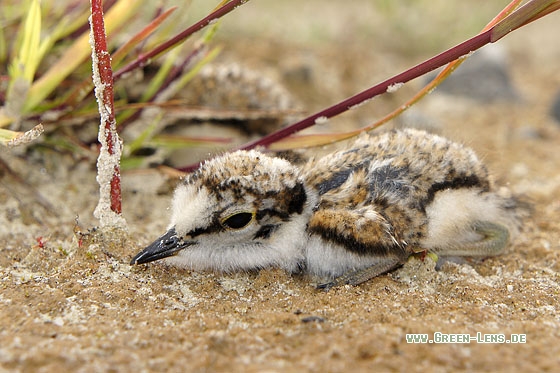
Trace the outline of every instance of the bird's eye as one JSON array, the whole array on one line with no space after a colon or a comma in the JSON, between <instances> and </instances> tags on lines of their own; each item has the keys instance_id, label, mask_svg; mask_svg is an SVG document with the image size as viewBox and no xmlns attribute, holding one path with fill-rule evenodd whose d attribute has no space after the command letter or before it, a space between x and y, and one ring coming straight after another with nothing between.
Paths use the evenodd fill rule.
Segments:
<instances>
[{"instance_id":1,"label":"bird's eye","mask_svg":"<svg viewBox=\"0 0 560 373\"><path fill-rule=\"evenodd\" d=\"M222 225L228 228L233 229L241 229L247 226L253 219L255 214L250 212L241 212L232 215L226 218L222 221Z\"/></svg>"}]
</instances>

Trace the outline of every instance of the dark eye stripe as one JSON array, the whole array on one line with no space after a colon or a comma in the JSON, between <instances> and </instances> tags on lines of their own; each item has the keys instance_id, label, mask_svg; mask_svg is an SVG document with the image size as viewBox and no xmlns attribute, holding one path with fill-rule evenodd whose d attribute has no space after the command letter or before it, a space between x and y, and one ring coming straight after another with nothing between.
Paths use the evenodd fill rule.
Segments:
<instances>
[{"instance_id":1,"label":"dark eye stripe","mask_svg":"<svg viewBox=\"0 0 560 373\"><path fill-rule=\"evenodd\" d=\"M188 237L194 238L201 235L217 233L218 232L222 229L221 225L220 225L216 223L206 228L197 228L188 233L187 234Z\"/></svg>"}]
</instances>

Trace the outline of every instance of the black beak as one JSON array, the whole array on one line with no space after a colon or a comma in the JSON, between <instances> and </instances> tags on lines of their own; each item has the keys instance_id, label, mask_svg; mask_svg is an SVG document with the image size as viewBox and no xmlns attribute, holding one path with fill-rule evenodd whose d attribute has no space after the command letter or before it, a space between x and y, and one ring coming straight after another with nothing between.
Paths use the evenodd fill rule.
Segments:
<instances>
[{"instance_id":1,"label":"black beak","mask_svg":"<svg viewBox=\"0 0 560 373\"><path fill-rule=\"evenodd\" d=\"M185 241L177 236L175 229L172 228L140 252L134 257L130 263L131 265L138 264L142 264L150 262L175 255L181 250L195 243L191 241Z\"/></svg>"}]
</instances>

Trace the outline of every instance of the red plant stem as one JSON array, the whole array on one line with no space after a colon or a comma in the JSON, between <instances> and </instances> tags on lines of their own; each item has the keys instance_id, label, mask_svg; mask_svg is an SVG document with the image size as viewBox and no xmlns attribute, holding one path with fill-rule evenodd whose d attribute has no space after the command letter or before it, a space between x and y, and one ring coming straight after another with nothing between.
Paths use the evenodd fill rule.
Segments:
<instances>
[{"instance_id":1,"label":"red plant stem","mask_svg":"<svg viewBox=\"0 0 560 373\"><path fill-rule=\"evenodd\" d=\"M497 41L512 31L545 15L560 9L559 1L550 1L549 5L546 1L531 0L527 3L492 27L465 41L409 69L347 99L289 126L240 147L237 149L250 149L260 146L264 147L309 127L315 124L317 119L322 117L327 119L340 114L386 91L389 86L398 83L404 83L434 70L486 45ZM183 171L191 171L198 165L192 165L179 169ZM516 18L524 19L524 17L528 19L522 25ZM526 14L536 14L529 19Z\"/></svg>"},{"instance_id":2,"label":"red plant stem","mask_svg":"<svg viewBox=\"0 0 560 373\"><path fill-rule=\"evenodd\" d=\"M361 92L289 126L281 129L268 135L240 147L237 149L250 149L260 146L266 147L271 144L292 134L300 131L314 125L317 119L323 117L330 118L347 111L353 107L387 91L388 87L394 84L407 82L434 70L473 51L491 42L492 31L488 30L425 61L372 87ZM180 170L185 171L187 168Z\"/></svg>"},{"instance_id":3,"label":"red plant stem","mask_svg":"<svg viewBox=\"0 0 560 373\"><path fill-rule=\"evenodd\" d=\"M492 28L475 36L405 71L361 92L289 126L272 133L254 141L241 146L237 150L245 150L252 149L259 146L266 147L271 144L302 130L314 125L318 118L330 118L347 111L356 106L361 104L370 99L387 91L388 86L399 83L404 83L421 76L484 46L492 41ZM183 172L191 172L199 167L200 163L196 163L178 169Z\"/></svg>"},{"instance_id":4,"label":"red plant stem","mask_svg":"<svg viewBox=\"0 0 560 373\"><path fill-rule=\"evenodd\" d=\"M307 117L302 120L256 140L243 145L236 149L241 150L252 149L259 146L266 147L271 144L302 130L314 125L318 118L331 118L344 112L371 99L376 96L386 92L389 86L399 83L404 83L423 75L449 63L478 49L487 44L492 42L492 29L489 29L409 69L382 82L321 111ZM178 169L183 172L191 172L200 166L200 162L184 167Z\"/></svg>"},{"instance_id":5,"label":"red plant stem","mask_svg":"<svg viewBox=\"0 0 560 373\"><path fill-rule=\"evenodd\" d=\"M64 38L70 40L74 40L81 36L85 32L89 29L90 25L86 22L70 34ZM103 2L103 9L106 14L109 10L113 7L117 0L107 0ZM68 15L76 8L80 5L81 1L78 1L66 8L65 11Z\"/></svg>"},{"instance_id":6,"label":"red plant stem","mask_svg":"<svg viewBox=\"0 0 560 373\"><path fill-rule=\"evenodd\" d=\"M116 122L114 112L113 76L111 65L111 58L107 48L106 34L104 24L102 0L91 0L91 25L93 37L94 51L97 58L97 65L100 82L103 88L102 95L102 102L99 106L103 106L106 115L101 115L102 125L104 127L105 139L109 155L114 155L116 151L116 147L120 147L120 143L116 129ZM114 167L113 174L110 183L110 207L112 211L120 215L122 211L121 182L120 177L120 167L117 163Z\"/></svg>"},{"instance_id":7,"label":"red plant stem","mask_svg":"<svg viewBox=\"0 0 560 373\"><path fill-rule=\"evenodd\" d=\"M168 74L166 79L158 90L151 97L147 98L146 102L154 102L154 99L158 97L164 89L168 88L171 83L188 67L189 67L195 58L206 48L206 44L200 44L200 46L194 49L179 65L174 67ZM134 121L139 118L143 111L145 107L140 107L136 112L129 117L119 123L118 130L121 133L130 124Z\"/></svg>"},{"instance_id":8,"label":"red plant stem","mask_svg":"<svg viewBox=\"0 0 560 373\"><path fill-rule=\"evenodd\" d=\"M241 5L249 1L250 0L232 0L208 15L172 38L156 47L152 50L144 54L142 54L134 61L118 70L113 76L114 79L118 79L124 74L144 65L148 60L177 45L182 42L196 32L202 29L211 23L217 20L226 14L232 11Z\"/></svg>"}]
</instances>

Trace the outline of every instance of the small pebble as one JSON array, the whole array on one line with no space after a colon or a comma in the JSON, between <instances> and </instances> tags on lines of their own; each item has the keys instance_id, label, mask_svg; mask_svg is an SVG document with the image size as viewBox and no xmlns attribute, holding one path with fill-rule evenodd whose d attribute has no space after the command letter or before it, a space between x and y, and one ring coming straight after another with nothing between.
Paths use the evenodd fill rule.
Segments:
<instances>
[{"instance_id":1,"label":"small pebble","mask_svg":"<svg viewBox=\"0 0 560 373\"><path fill-rule=\"evenodd\" d=\"M322 317L316 316L308 316L303 318L300 320L304 323L309 323L313 322L322 323L326 321L326 319Z\"/></svg>"},{"instance_id":2,"label":"small pebble","mask_svg":"<svg viewBox=\"0 0 560 373\"><path fill-rule=\"evenodd\" d=\"M515 101L519 100L520 96L512 81L507 64L507 56L504 50L500 47L495 45L481 49L465 60L457 70L437 88L436 92L442 92L453 95L467 97L483 103L489 103L499 101Z\"/></svg>"},{"instance_id":3,"label":"small pebble","mask_svg":"<svg viewBox=\"0 0 560 373\"><path fill-rule=\"evenodd\" d=\"M556 96L553 102L551 109L551 116L556 120L559 125L560 123L560 89L556 94Z\"/></svg>"}]
</instances>

